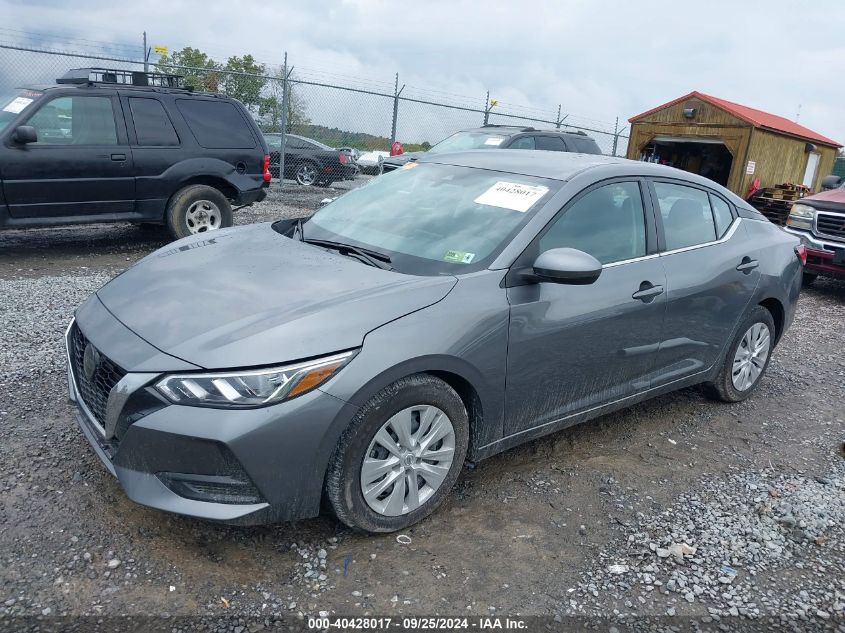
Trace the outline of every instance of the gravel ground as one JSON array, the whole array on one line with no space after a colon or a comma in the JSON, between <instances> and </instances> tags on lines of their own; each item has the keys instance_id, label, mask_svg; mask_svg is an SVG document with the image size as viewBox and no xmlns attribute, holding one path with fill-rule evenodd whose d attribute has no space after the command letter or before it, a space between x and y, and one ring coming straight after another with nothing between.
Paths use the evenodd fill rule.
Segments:
<instances>
[{"instance_id":1,"label":"gravel ground","mask_svg":"<svg viewBox=\"0 0 845 633\"><path fill-rule=\"evenodd\" d=\"M236 529L164 514L132 504L100 464L75 426L65 393L62 335L74 307L111 277L166 241L162 234L125 226L104 225L0 233L0 396L0 566L0 628L22 625L14 616L93 616L161 614L221 618L221 630L257 630L317 614L542 615L564 622L601 623L619 630L674 626L803 630L845 627L845 464L841 448L845 435L845 283L823 280L802 295L795 323L775 352L767 377L750 401L730 406L707 400L699 389L687 389L587 423L498 456L464 472L448 502L435 515L407 532L410 542L398 543L395 535L368 537L349 532L330 517L276 526ZM343 192L288 185L259 205L236 213L238 224L309 214L323 197Z\"/></svg>"}]
</instances>

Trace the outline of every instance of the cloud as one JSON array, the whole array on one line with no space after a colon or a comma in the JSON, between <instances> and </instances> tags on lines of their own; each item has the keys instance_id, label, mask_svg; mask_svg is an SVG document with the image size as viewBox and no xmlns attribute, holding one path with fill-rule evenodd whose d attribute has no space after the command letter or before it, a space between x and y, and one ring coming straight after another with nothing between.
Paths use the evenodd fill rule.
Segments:
<instances>
[{"instance_id":1,"label":"cloud","mask_svg":"<svg viewBox=\"0 0 845 633\"><path fill-rule=\"evenodd\" d=\"M201 48L220 60L248 52L265 62L280 64L285 50L301 77L346 82L390 92L397 71L407 94L482 106L487 91L503 105L527 107L544 117L556 115L558 104L571 121L599 129L611 129L617 116L627 125L626 118L695 89L794 119L801 106L800 123L845 143L845 121L838 112L845 97L842 81L845 59L841 34L845 31L845 14L839 2L734 2L711 0L707 3L575 1L452 1L400 2L393 0L299 3L243 0L237 3L149 0L142 3L118 3L95 0L75 3L72 11L63 2L0 2L4 22L22 31L54 33L54 45L68 45L67 37L111 43L118 50L141 50L141 31L147 29L150 44L164 44L176 49L189 45ZM455 112L439 117L437 109L419 107L409 115L460 127L475 119ZM385 104L372 98L379 117L368 117L368 126L380 122ZM8 41L12 34L0 27L0 40Z\"/></svg>"}]
</instances>

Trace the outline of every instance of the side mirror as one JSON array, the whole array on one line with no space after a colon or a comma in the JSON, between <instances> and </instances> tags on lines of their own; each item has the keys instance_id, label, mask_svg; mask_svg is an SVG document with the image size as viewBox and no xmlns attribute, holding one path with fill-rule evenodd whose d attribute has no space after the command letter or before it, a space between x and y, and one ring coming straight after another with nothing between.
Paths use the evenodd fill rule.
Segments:
<instances>
[{"instance_id":1,"label":"side mirror","mask_svg":"<svg viewBox=\"0 0 845 633\"><path fill-rule=\"evenodd\" d=\"M821 190L829 190L836 189L842 186L842 178L838 176L834 175L829 175L822 178L821 183Z\"/></svg>"},{"instance_id":2,"label":"side mirror","mask_svg":"<svg viewBox=\"0 0 845 633\"><path fill-rule=\"evenodd\" d=\"M537 257L533 265L533 275L539 281L565 284L582 285L592 284L598 279L602 271L602 264L594 257L585 252L571 248L559 248L546 251Z\"/></svg>"},{"instance_id":3,"label":"side mirror","mask_svg":"<svg viewBox=\"0 0 845 633\"><path fill-rule=\"evenodd\" d=\"M20 126L15 129L11 137L12 141L19 144L37 143L37 132L35 128L31 126L25 125L24 126Z\"/></svg>"}]
</instances>

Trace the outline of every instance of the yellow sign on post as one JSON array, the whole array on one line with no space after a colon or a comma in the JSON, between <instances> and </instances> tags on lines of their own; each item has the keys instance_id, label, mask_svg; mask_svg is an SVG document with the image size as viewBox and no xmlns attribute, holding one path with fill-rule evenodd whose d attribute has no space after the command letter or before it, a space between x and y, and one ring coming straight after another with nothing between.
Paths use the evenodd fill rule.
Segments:
<instances>
[{"instance_id":1,"label":"yellow sign on post","mask_svg":"<svg viewBox=\"0 0 845 633\"><path fill-rule=\"evenodd\" d=\"M153 47L153 51L158 55L167 55L170 49L166 46L158 45L154 45Z\"/></svg>"}]
</instances>

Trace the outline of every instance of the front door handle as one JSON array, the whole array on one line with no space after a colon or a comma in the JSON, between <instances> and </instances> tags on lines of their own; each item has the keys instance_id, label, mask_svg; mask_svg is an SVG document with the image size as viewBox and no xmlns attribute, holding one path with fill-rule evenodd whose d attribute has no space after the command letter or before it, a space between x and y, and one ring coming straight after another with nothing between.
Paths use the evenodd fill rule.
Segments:
<instances>
[{"instance_id":1,"label":"front door handle","mask_svg":"<svg viewBox=\"0 0 845 633\"><path fill-rule=\"evenodd\" d=\"M746 256L736 268L737 271L740 271L746 274L750 274L750 272L759 266L759 262L756 260L752 260L750 257Z\"/></svg>"},{"instance_id":2,"label":"front door handle","mask_svg":"<svg viewBox=\"0 0 845 633\"><path fill-rule=\"evenodd\" d=\"M126 154L111 154L110 158L113 161L121 162L126 160Z\"/></svg>"},{"instance_id":3,"label":"front door handle","mask_svg":"<svg viewBox=\"0 0 845 633\"><path fill-rule=\"evenodd\" d=\"M664 292L664 289L662 285L653 285L651 282L645 281L641 283L638 291L632 294L632 299L641 300L646 303L651 302L656 297Z\"/></svg>"}]
</instances>

